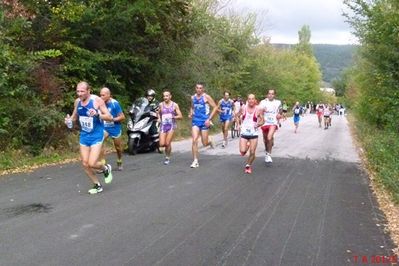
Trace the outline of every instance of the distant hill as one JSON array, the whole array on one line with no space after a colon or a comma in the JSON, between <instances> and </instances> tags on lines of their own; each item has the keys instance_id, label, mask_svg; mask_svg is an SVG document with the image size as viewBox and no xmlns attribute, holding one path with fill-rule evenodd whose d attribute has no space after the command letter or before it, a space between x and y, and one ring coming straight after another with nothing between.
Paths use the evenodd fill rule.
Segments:
<instances>
[{"instance_id":1,"label":"distant hill","mask_svg":"<svg viewBox=\"0 0 399 266\"><path fill-rule=\"evenodd\" d=\"M339 77L341 72L346 68L352 65L353 59L354 54L357 48L357 45L342 45L320 44L313 44L313 48L314 54L320 65L323 77L323 81L330 83L334 78ZM273 46L280 48L290 48L294 46L290 44L273 44Z\"/></svg>"},{"instance_id":2,"label":"distant hill","mask_svg":"<svg viewBox=\"0 0 399 266\"><path fill-rule=\"evenodd\" d=\"M319 44L314 44L313 47L314 54L320 65L323 76L323 80L326 82L331 82L334 78L339 77L342 71L346 68L352 65L353 61L353 57L356 50L358 46L354 45L341 45Z\"/></svg>"}]
</instances>

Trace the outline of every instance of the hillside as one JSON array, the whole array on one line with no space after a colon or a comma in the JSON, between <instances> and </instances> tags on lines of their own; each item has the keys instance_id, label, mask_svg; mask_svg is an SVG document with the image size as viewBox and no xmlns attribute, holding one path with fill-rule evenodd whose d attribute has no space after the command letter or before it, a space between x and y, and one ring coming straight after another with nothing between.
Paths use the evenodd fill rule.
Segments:
<instances>
[{"instance_id":1,"label":"hillside","mask_svg":"<svg viewBox=\"0 0 399 266\"><path fill-rule=\"evenodd\" d=\"M320 44L313 44L313 48L314 54L320 65L323 77L323 81L330 83L334 78L339 77L340 73L347 67L351 66L354 54L356 50L357 46L353 45L342 45ZM280 48L289 49L295 46L291 44L273 44L273 46Z\"/></svg>"},{"instance_id":2,"label":"hillside","mask_svg":"<svg viewBox=\"0 0 399 266\"><path fill-rule=\"evenodd\" d=\"M323 76L323 80L326 82L331 82L334 78L339 77L341 71L348 67L352 64L353 60L353 56L356 50L357 46L353 45L341 45L319 44L313 44L313 50L315 55L320 65Z\"/></svg>"}]
</instances>

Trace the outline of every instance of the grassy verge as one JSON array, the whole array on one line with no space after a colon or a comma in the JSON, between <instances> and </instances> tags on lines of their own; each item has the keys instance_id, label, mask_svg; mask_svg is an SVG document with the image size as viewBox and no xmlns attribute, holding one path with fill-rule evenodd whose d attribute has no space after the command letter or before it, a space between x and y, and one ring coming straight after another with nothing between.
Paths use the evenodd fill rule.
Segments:
<instances>
[{"instance_id":1,"label":"grassy verge","mask_svg":"<svg viewBox=\"0 0 399 266\"><path fill-rule=\"evenodd\" d=\"M399 204L399 133L390 131L378 129L369 125L369 124L363 122L355 121L351 117L352 125L355 125L355 134L363 149L363 154L367 162L367 167L373 174L375 181L382 185L392 196L392 198L396 204Z\"/></svg>"}]
</instances>

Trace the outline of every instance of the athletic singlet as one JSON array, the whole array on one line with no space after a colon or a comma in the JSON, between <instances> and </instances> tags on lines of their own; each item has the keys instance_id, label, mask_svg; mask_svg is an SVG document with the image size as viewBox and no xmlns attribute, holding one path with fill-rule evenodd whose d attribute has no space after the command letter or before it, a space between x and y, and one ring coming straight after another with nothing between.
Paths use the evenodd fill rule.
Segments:
<instances>
[{"instance_id":1,"label":"athletic singlet","mask_svg":"<svg viewBox=\"0 0 399 266\"><path fill-rule=\"evenodd\" d=\"M245 106L244 109L244 113L242 117L241 131L241 135L244 136L258 136L257 118L256 111L256 106L254 109L253 113L251 113L247 112L247 106Z\"/></svg>"},{"instance_id":2,"label":"athletic singlet","mask_svg":"<svg viewBox=\"0 0 399 266\"><path fill-rule=\"evenodd\" d=\"M80 100L79 100L77 108L77 113L79 117L79 121L81 130L81 134L87 134L99 131L103 132L104 129L103 124L98 115L99 111L98 109L94 107L94 103L95 99L99 96L93 95L91 95L88 104L84 106L82 105ZM89 111L90 109L94 109L97 113L97 115L93 116L89 116Z\"/></svg>"},{"instance_id":3,"label":"athletic singlet","mask_svg":"<svg viewBox=\"0 0 399 266\"><path fill-rule=\"evenodd\" d=\"M196 94L192 98L193 113L192 120L194 122L205 122L209 117L209 106L205 101L205 94L198 99Z\"/></svg>"},{"instance_id":4,"label":"athletic singlet","mask_svg":"<svg viewBox=\"0 0 399 266\"><path fill-rule=\"evenodd\" d=\"M277 114L278 114L281 107L281 101L279 100L273 99L275 100L271 101L269 99L265 99L260 102L260 107L264 109L265 109L264 115L264 119L265 119L264 125L278 125Z\"/></svg>"},{"instance_id":5,"label":"athletic singlet","mask_svg":"<svg viewBox=\"0 0 399 266\"><path fill-rule=\"evenodd\" d=\"M114 99L110 99L106 104L106 106L113 118L118 116L118 114L122 113L122 110L119 104L119 102ZM108 121L104 121L104 127L108 128L111 127L117 127L117 128L121 127L121 123L120 122Z\"/></svg>"},{"instance_id":6,"label":"athletic singlet","mask_svg":"<svg viewBox=\"0 0 399 266\"><path fill-rule=\"evenodd\" d=\"M171 102L171 105L168 107L165 106L165 103L162 103L162 107L160 111L161 115L161 124L164 125L170 125L175 126L176 124L176 122L174 118L175 111L174 108L174 102Z\"/></svg>"},{"instance_id":7,"label":"athletic singlet","mask_svg":"<svg viewBox=\"0 0 399 266\"><path fill-rule=\"evenodd\" d=\"M233 104L231 100L224 101L226 100L222 99L220 105L220 107L222 111L220 114L220 118L230 118L232 114L232 112Z\"/></svg>"}]
</instances>

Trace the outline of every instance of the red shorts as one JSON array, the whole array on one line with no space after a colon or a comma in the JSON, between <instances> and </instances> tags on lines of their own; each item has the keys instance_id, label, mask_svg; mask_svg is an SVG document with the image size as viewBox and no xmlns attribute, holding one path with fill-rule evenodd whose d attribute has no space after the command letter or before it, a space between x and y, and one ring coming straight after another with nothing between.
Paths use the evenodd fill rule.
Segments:
<instances>
[{"instance_id":1,"label":"red shorts","mask_svg":"<svg viewBox=\"0 0 399 266\"><path fill-rule=\"evenodd\" d=\"M263 134L267 134L268 133L270 128L274 127L276 131L277 129L278 131L278 126L276 125L265 125L261 127Z\"/></svg>"}]
</instances>

